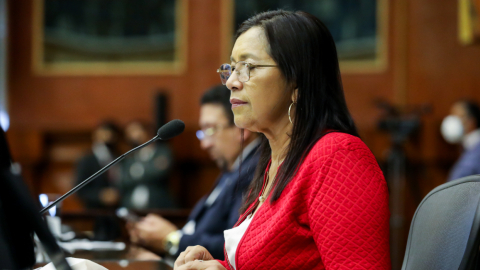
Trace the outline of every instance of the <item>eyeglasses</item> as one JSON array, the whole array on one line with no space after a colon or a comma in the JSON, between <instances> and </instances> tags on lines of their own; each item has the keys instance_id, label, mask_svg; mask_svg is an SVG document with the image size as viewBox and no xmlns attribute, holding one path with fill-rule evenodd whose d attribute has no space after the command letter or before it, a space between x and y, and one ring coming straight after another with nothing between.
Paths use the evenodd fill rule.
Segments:
<instances>
[{"instance_id":1,"label":"eyeglasses","mask_svg":"<svg viewBox=\"0 0 480 270\"><path fill-rule=\"evenodd\" d=\"M232 71L235 71L237 75L240 82L245 82L249 81L250 77L250 70L257 67L277 67L277 65L256 65L243 61L241 61L236 63L234 67L233 67L229 64L222 64L219 69L218 68L216 72L220 74L220 78L223 85L226 85L227 81L232 74Z\"/></svg>"},{"instance_id":2,"label":"eyeglasses","mask_svg":"<svg viewBox=\"0 0 480 270\"><path fill-rule=\"evenodd\" d=\"M226 128L230 127L232 126L225 126L217 125L219 126L205 128L205 129L198 130L196 133L197 138L200 140L201 140L212 137L215 133Z\"/></svg>"}]
</instances>

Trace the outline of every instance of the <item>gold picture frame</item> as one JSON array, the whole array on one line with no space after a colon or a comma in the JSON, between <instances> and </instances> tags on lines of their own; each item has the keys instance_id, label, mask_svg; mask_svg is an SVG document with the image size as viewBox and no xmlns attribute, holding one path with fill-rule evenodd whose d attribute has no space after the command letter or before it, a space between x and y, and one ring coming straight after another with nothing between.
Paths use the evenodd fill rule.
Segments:
<instances>
[{"instance_id":1,"label":"gold picture frame","mask_svg":"<svg viewBox=\"0 0 480 270\"><path fill-rule=\"evenodd\" d=\"M480 43L480 0L459 0L458 7L458 28L459 39L462 45L467 45L476 44Z\"/></svg>"},{"instance_id":2,"label":"gold picture frame","mask_svg":"<svg viewBox=\"0 0 480 270\"><path fill-rule=\"evenodd\" d=\"M364 60L339 60L340 67L342 74L355 73L353 74L366 73L380 73L386 71L388 66L388 46L389 6L389 0L377 0L376 13L377 19L376 34L377 32L376 49L377 47L376 56L374 59Z\"/></svg>"},{"instance_id":3,"label":"gold picture frame","mask_svg":"<svg viewBox=\"0 0 480 270\"><path fill-rule=\"evenodd\" d=\"M376 18L377 22L376 27L376 53L374 59L362 60L340 60L340 67L342 74L347 74L352 73L356 74L361 73L380 73L386 71L388 66L388 37L389 15L389 0L377 0L376 11ZM221 0L222 5L221 8L222 12L221 17L222 18L221 31L222 36L221 43L221 55L222 59L229 59L231 50L233 46L234 23L235 11L235 0Z\"/></svg>"},{"instance_id":4,"label":"gold picture frame","mask_svg":"<svg viewBox=\"0 0 480 270\"><path fill-rule=\"evenodd\" d=\"M174 31L172 39L174 40L172 60L164 61L127 60L125 61L97 61L93 60L85 61L78 60L78 61L63 62L45 61L45 30L44 26L45 12L45 0L35 0L33 3L33 35L32 58L32 70L35 75L44 76L61 76L68 75L75 76L116 75L178 75L184 73L186 67L187 55L188 0L174 0L174 11L175 15L174 20Z\"/></svg>"}]
</instances>

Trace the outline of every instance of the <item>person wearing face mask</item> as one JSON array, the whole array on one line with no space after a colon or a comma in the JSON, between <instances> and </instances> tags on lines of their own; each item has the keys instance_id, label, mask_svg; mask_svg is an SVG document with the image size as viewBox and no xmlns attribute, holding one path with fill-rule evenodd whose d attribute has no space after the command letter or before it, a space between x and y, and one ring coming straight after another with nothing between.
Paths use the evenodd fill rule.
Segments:
<instances>
[{"instance_id":1,"label":"person wearing face mask","mask_svg":"<svg viewBox=\"0 0 480 270\"><path fill-rule=\"evenodd\" d=\"M129 209L146 209L163 208L161 209L173 208L176 206L169 190L169 177L173 160L171 150L165 142L157 142L144 147L124 160L121 164L121 179L119 184L121 191L121 201L120 205ZM132 149L148 141L153 135L148 124L137 120L129 123L124 130L125 138Z\"/></svg>"},{"instance_id":2,"label":"person wearing face mask","mask_svg":"<svg viewBox=\"0 0 480 270\"><path fill-rule=\"evenodd\" d=\"M441 126L441 133L446 141L453 144L462 143L463 151L460 157L451 169L448 179L450 181L463 177L476 174L480 174L480 109L478 105L472 101L466 100L455 102L451 109L451 114L444 119Z\"/></svg>"}]
</instances>

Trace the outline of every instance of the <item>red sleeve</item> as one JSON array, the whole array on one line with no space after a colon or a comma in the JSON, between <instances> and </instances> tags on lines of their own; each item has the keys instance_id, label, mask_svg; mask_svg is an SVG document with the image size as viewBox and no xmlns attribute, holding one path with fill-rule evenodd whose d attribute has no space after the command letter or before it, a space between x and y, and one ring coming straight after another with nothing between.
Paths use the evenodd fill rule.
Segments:
<instances>
[{"instance_id":1,"label":"red sleeve","mask_svg":"<svg viewBox=\"0 0 480 270\"><path fill-rule=\"evenodd\" d=\"M316 161L310 165L318 167L312 175L312 185L308 200L308 208L309 220L314 239L319 250L323 262L327 270L332 269L390 269L389 244L389 222L388 191L384 177L372 153L359 138L349 139L347 143L341 142L339 147L337 139L331 140L332 145L319 149L314 147Z\"/></svg>"}]
</instances>

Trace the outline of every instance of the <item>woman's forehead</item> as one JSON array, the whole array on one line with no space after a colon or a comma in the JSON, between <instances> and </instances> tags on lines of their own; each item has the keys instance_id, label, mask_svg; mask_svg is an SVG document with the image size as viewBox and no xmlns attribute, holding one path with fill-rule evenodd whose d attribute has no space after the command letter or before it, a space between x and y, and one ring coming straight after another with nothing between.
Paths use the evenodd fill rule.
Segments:
<instances>
[{"instance_id":1,"label":"woman's forehead","mask_svg":"<svg viewBox=\"0 0 480 270\"><path fill-rule=\"evenodd\" d=\"M263 30L262 28L258 27L252 27L244 33L238 37L233 48L231 57L231 61L236 62L241 61L246 59L261 60L270 58L267 52L269 46Z\"/></svg>"}]
</instances>

